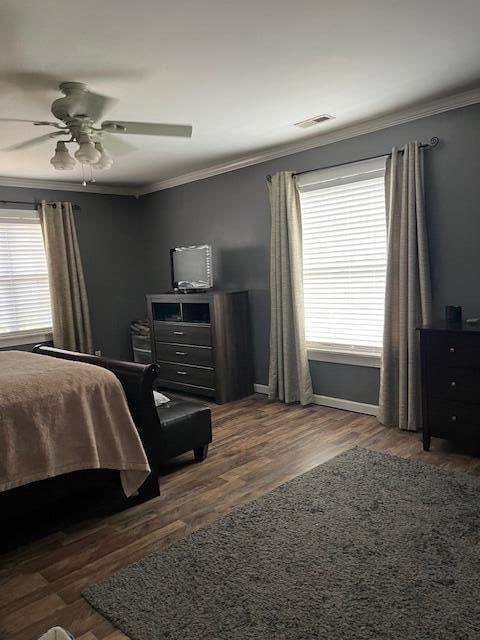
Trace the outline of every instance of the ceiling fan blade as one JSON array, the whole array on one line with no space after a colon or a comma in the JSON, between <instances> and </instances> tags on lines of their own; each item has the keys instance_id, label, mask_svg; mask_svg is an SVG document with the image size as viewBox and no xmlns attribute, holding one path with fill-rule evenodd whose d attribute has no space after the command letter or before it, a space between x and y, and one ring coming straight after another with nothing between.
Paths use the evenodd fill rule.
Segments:
<instances>
[{"instance_id":1,"label":"ceiling fan blade","mask_svg":"<svg viewBox=\"0 0 480 640\"><path fill-rule=\"evenodd\" d=\"M36 125L42 125L59 126L58 123L54 122L44 121L37 121L25 119L5 118L0 118L0 122L25 123L30 123Z\"/></svg>"},{"instance_id":2,"label":"ceiling fan blade","mask_svg":"<svg viewBox=\"0 0 480 640\"><path fill-rule=\"evenodd\" d=\"M122 156L127 154L137 149L138 148L124 140L109 134L105 132L102 136L101 140L104 147L113 155L118 156Z\"/></svg>"},{"instance_id":3,"label":"ceiling fan blade","mask_svg":"<svg viewBox=\"0 0 480 640\"><path fill-rule=\"evenodd\" d=\"M34 91L55 90L61 81L62 80L51 74L40 71L9 70L11 71L4 71L0 73L0 84L7 84L30 92Z\"/></svg>"},{"instance_id":4,"label":"ceiling fan blade","mask_svg":"<svg viewBox=\"0 0 480 640\"><path fill-rule=\"evenodd\" d=\"M4 151L16 151L25 149L39 144L60 135L64 135L63 132L52 132L54 133L49 133L26 141L9 147L4 149Z\"/></svg>"},{"instance_id":5,"label":"ceiling fan blade","mask_svg":"<svg viewBox=\"0 0 480 640\"><path fill-rule=\"evenodd\" d=\"M104 130L114 133L142 135L172 136L183 137L191 137L192 133L192 125L181 125L154 123L149 123L133 122L114 120L116 121L104 121L101 126Z\"/></svg>"},{"instance_id":6,"label":"ceiling fan blade","mask_svg":"<svg viewBox=\"0 0 480 640\"><path fill-rule=\"evenodd\" d=\"M35 91L39 92L50 91L55 91L64 80L64 76L55 75L39 70L32 69L27 71L18 69L14 69L14 63L4 66L11 69L8 71L0 71L0 87L5 86L17 88L21 90L30 92ZM108 79L133 80L140 79L145 76L145 71L131 68L110 68L103 66L102 69L87 68L75 69L70 70L70 77L82 80L88 83L92 83L98 80ZM5 34L0 34L2 38L2 43L5 39Z\"/></svg>"},{"instance_id":7,"label":"ceiling fan blade","mask_svg":"<svg viewBox=\"0 0 480 640\"><path fill-rule=\"evenodd\" d=\"M57 128L64 128L63 124L59 124L58 122L44 121L33 121L33 124L36 126L53 126Z\"/></svg>"}]
</instances>

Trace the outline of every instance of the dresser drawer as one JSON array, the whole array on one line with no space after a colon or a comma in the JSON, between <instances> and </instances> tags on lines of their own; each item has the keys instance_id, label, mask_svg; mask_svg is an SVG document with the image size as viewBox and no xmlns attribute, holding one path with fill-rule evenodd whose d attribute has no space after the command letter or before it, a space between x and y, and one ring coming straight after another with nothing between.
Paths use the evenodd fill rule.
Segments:
<instances>
[{"instance_id":1,"label":"dresser drawer","mask_svg":"<svg viewBox=\"0 0 480 640\"><path fill-rule=\"evenodd\" d=\"M155 340L161 342L207 346L211 346L211 335L210 326L179 323L154 322L154 326Z\"/></svg>"},{"instance_id":2,"label":"dresser drawer","mask_svg":"<svg viewBox=\"0 0 480 640\"><path fill-rule=\"evenodd\" d=\"M461 434L466 433L476 433L480 434L480 405L477 405L445 400L434 399L430 399L428 403L428 421L432 435L436 436L453 437L457 433Z\"/></svg>"},{"instance_id":3,"label":"dresser drawer","mask_svg":"<svg viewBox=\"0 0 480 640\"><path fill-rule=\"evenodd\" d=\"M182 345L166 343L156 341L156 354L157 360L209 367L213 367L212 349L209 347L202 347L187 345Z\"/></svg>"},{"instance_id":4,"label":"dresser drawer","mask_svg":"<svg viewBox=\"0 0 480 640\"><path fill-rule=\"evenodd\" d=\"M426 390L429 396L433 398L444 399L469 403L480 404L480 371L473 369L466 368L446 367L440 364L437 366L431 366L428 370L428 386Z\"/></svg>"},{"instance_id":5,"label":"dresser drawer","mask_svg":"<svg viewBox=\"0 0 480 640\"><path fill-rule=\"evenodd\" d=\"M428 361L436 364L440 363L444 365L453 367L476 368L480 368L480 345L479 336L475 334L461 333L445 331L446 332L432 332L427 335L425 339L426 356Z\"/></svg>"},{"instance_id":6,"label":"dresser drawer","mask_svg":"<svg viewBox=\"0 0 480 640\"><path fill-rule=\"evenodd\" d=\"M186 365L171 363L157 362L160 369L158 378L160 385L162 379L189 385L204 387L214 389L214 373L212 369L197 367Z\"/></svg>"}]
</instances>

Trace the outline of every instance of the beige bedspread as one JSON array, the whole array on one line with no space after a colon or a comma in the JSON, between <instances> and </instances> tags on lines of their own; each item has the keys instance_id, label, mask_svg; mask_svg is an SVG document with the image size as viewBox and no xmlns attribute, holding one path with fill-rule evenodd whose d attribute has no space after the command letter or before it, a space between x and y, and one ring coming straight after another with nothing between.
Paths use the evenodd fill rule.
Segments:
<instances>
[{"instance_id":1,"label":"beige bedspread","mask_svg":"<svg viewBox=\"0 0 480 640\"><path fill-rule=\"evenodd\" d=\"M0 353L0 492L35 481L78 470L91 469L115 469L120 471L123 488L127 496L134 494L149 474L149 466L137 430L129 412L121 384L113 373L100 367L27 352L7 351Z\"/></svg>"}]
</instances>

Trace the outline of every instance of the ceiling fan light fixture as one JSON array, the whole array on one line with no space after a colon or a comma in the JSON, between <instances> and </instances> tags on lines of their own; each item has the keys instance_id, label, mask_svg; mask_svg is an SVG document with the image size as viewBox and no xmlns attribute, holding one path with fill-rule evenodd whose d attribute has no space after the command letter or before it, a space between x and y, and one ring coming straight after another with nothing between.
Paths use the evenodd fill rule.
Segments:
<instances>
[{"instance_id":1,"label":"ceiling fan light fixture","mask_svg":"<svg viewBox=\"0 0 480 640\"><path fill-rule=\"evenodd\" d=\"M34 125L43 125L56 128L55 131L9 147L4 151L19 151L31 147L58 136L69 136L69 139L58 142L54 155L50 161L52 166L58 170L74 169L77 160L82 167L83 175L82 185L86 186L85 167L90 167L90 183L92 179L92 169L108 170L113 166L113 160L101 143L105 140L114 153L121 155L135 150L135 146L120 140L121 136L109 134L124 134L142 136L171 136L189 139L192 135L192 126L183 124L170 124L166 123L111 120L100 122L103 114L114 102L112 98L90 91L84 82L61 82L59 88L63 96L55 100L51 106L51 112L59 122L6 119L21 122L30 122ZM76 142L78 147L73 155L70 155L66 144Z\"/></svg>"},{"instance_id":2,"label":"ceiling fan light fixture","mask_svg":"<svg viewBox=\"0 0 480 640\"><path fill-rule=\"evenodd\" d=\"M109 153L105 150L100 142L95 142L95 149L100 153L100 157L98 161L91 166L95 169L100 170L110 169L113 164L113 160Z\"/></svg>"},{"instance_id":3,"label":"ceiling fan light fixture","mask_svg":"<svg viewBox=\"0 0 480 640\"><path fill-rule=\"evenodd\" d=\"M79 146L77 150L74 155L77 160L83 164L93 164L99 161L101 154L95 147L88 135L85 134L80 136L78 140Z\"/></svg>"},{"instance_id":4,"label":"ceiling fan light fixture","mask_svg":"<svg viewBox=\"0 0 480 640\"><path fill-rule=\"evenodd\" d=\"M64 141L58 141L56 147L55 153L50 162L56 170L69 170L73 168L76 164L74 158L69 154L68 150Z\"/></svg>"}]
</instances>

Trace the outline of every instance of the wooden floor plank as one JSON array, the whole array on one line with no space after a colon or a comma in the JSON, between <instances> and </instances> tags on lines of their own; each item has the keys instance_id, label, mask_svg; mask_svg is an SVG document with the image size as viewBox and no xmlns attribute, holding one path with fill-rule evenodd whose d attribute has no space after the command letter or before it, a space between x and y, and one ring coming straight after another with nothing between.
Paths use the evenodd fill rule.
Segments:
<instances>
[{"instance_id":1,"label":"wooden floor plank","mask_svg":"<svg viewBox=\"0 0 480 640\"><path fill-rule=\"evenodd\" d=\"M6 579L2 582L0 594L0 609L6 605L28 594L38 591L39 589L48 585L48 581L39 573L35 573L27 574L19 573Z\"/></svg>"},{"instance_id":2,"label":"wooden floor plank","mask_svg":"<svg viewBox=\"0 0 480 640\"><path fill-rule=\"evenodd\" d=\"M42 598L36 600L29 604L14 611L9 614L3 616L0 621L0 634L9 636L22 629L44 619L48 611L48 615L65 608L65 602L56 594L49 594Z\"/></svg>"},{"instance_id":3,"label":"wooden floor plank","mask_svg":"<svg viewBox=\"0 0 480 640\"><path fill-rule=\"evenodd\" d=\"M206 461L194 464L192 454L181 456L161 468L161 497L104 519L96 519L68 528L0 557L0 639L32 640L49 627L58 624L69 629L83 640L129 640L81 599L81 590L155 550L163 548L187 534L354 446L360 446L430 463L451 471L460 471L480 475L480 458L452 449L452 445L433 438L431 453L422 451L420 435L382 428L374 417L319 406L301 407L268 402L263 396L252 397L222 406L211 405L214 422L214 441Z\"/></svg>"}]
</instances>

